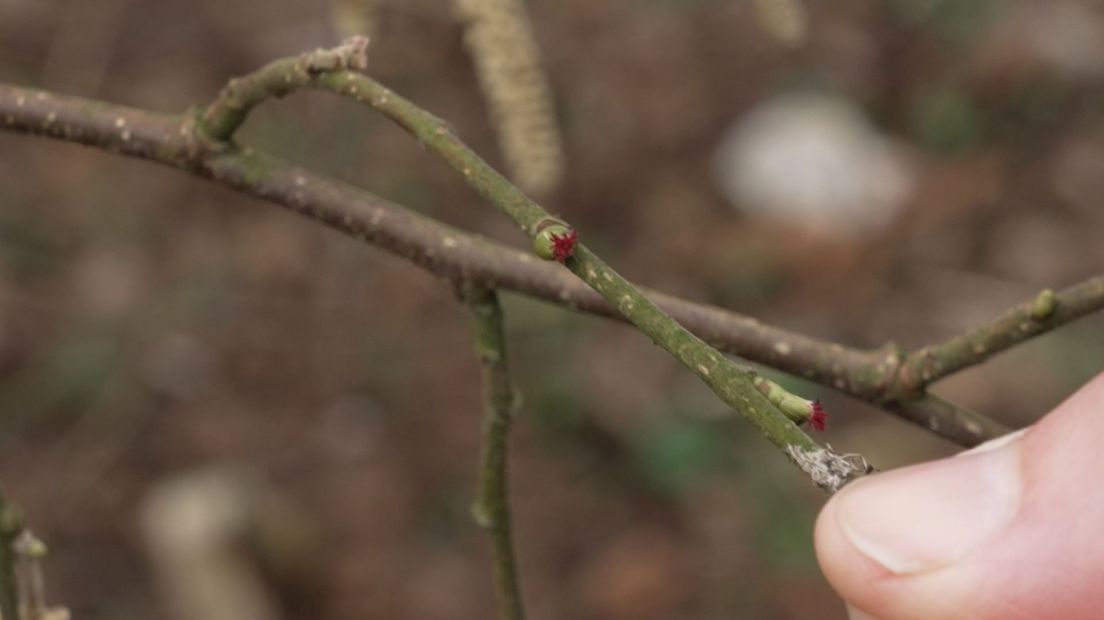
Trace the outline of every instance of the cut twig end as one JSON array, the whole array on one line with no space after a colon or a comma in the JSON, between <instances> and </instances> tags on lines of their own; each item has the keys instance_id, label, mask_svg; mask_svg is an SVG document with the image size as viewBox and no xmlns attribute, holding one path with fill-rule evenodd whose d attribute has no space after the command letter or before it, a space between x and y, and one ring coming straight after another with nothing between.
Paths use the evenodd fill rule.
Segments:
<instances>
[{"instance_id":1,"label":"cut twig end","mask_svg":"<svg viewBox=\"0 0 1104 620\"><path fill-rule=\"evenodd\" d=\"M319 48L311 52L307 52L299 57L298 66L310 75L343 70L365 71L368 66L368 56L367 51L369 43L368 37L361 35L355 35L346 39L339 45L331 49Z\"/></svg>"},{"instance_id":2,"label":"cut twig end","mask_svg":"<svg viewBox=\"0 0 1104 620\"><path fill-rule=\"evenodd\" d=\"M367 52L370 40L367 36L361 35L354 35L344 40L341 45L334 49L334 52L338 53L343 60L343 67L350 70L365 71L368 66L368 56Z\"/></svg>"},{"instance_id":3,"label":"cut twig end","mask_svg":"<svg viewBox=\"0 0 1104 620\"><path fill-rule=\"evenodd\" d=\"M786 450L787 455L808 475L816 485L832 495L852 481L875 471L874 467L861 455L853 453L841 454L837 453L829 447L813 449L807 449L792 444Z\"/></svg>"}]
</instances>

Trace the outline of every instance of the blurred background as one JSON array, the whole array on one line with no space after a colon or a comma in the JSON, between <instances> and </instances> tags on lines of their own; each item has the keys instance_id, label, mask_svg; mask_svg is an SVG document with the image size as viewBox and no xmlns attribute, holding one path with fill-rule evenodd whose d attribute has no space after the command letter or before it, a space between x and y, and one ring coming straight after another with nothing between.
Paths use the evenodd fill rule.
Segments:
<instances>
[{"instance_id":1,"label":"blurred background","mask_svg":"<svg viewBox=\"0 0 1104 620\"><path fill-rule=\"evenodd\" d=\"M264 203L154 165L30 137L0 134L0 479L52 551L46 565L50 598L83 619L471 619L495 613L487 541L468 516L479 443L478 365L471 354L467 318L445 285L400 260ZM582 229L585 241L625 274L643 284L851 346L921 345L965 330L1048 287L1061 288L1100 271L1104 256L1104 10L1091 0L842 0L772 17L768 0L528 0L560 129L564 176L543 202ZM523 589L533 619L844 618L843 611L815 566L810 529L824 496L690 375L632 329L511 294L504 297L515 380L526 399L512 438L512 495ZM464 140L496 165L504 162L462 25L446 0L375 0L371 14L350 2L171 0L0 0L0 80L167 112L209 102L226 80L278 57L337 43L348 30L371 31L371 73L451 123ZM373 113L321 93L268 103L251 117L239 139L466 229L519 246L522 236L415 142ZM935 392L1015 426L1029 424L1104 366L1104 320L1096 315L939 384ZM953 447L884 413L816 386L777 375L792 390L824 400L833 420L824 440L886 468L953 453Z\"/></svg>"}]
</instances>

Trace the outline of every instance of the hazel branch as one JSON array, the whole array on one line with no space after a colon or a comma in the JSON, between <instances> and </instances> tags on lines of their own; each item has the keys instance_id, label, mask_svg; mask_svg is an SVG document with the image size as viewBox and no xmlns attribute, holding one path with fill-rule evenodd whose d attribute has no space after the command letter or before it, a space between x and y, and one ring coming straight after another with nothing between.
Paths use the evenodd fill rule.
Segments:
<instances>
[{"instance_id":1,"label":"hazel branch","mask_svg":"<svg viewBox=\"0 0 1104 620\"><path fill-rule=\"evenodd\" d=\"M1013 431L1010 428L963 407L945 400L931 393L924 393L910 400L885 402L882 406L902 418L963 446L972 447L984 442L988 438L1000 437Z\"/></svg>"},{"instance_id":2,"label":"hazel branch","mask_svg":"<svg viewBox=\"0 0 1104 620\"><path fill-rule=\"evenodd\" d=\"M330 90L369 105L398 124L457 171L472 188L511 218L531 238L537 237L539 223L553 218L461 142L444 122L365 75L347 69L346 56L360 58L368 41L356 36L332 52L320 51L273 62L250 75L234 79L204 114L200 127L211 140L220 141L230 137L251 109L270 96L282 96L294 90L308 87ZM794 457L794 449L804 454L820 448L758 392L752 383L752 373L736 365L683 327L580 243L565 264L571 271L617 308L618 312L701 378L720 398L744 416L808 474L810 470ZM817 484L834 493L833 483L820 479Z\"/></svg>"},{"instance_id":3,"label":"hazel branch","mask_svg":"<svg viewBox=\"0 0 1104 620\"><path fill-rule=\"evenodd\" d=\"M561 305L609 317L620 318L617 309L565 271L537 261L533 257L465 233L385 201L366 192L254 151L229 144L215 146L198 130L195 115L170 116L32 89L0 85L0 118L7 130L76 142L169 165L285 207L349 235L380 246L436 274L452 279L465 278L488 285L526 293ZM715 307L697 304L657 293L649 293L654 300L705 339L731 353L809 378L876 403L881 399L881 389L894 374L896 358L881 351L864 352L785 331ZM953 439L952 424L938 424ZM969 445L984 439L967 436Z\"/></svg>"},{"instance_id":4,"label":"hazel branch","mask_svg":"<svg viewBox=\"0 0 1104 620\"><path fill-rule=\"evenodd\" d=\"M564 265L615 307L621 315L691 370L725 402L747 419L777 447L808 474L814 473L807 462L795 456L824 452L819 446L767 400L753 385L753 373L737 365L682 326L580 242L570 257L565 257ZM537 237L540 223L553 217L487 164L456 137L447 124L367 76L347 70L334 70L310 76L307 84L334 91L369 105L395 122L441 158L465 179L470 186L515 222L530 239ZM279 65L276 61L255 74L238 79L238 84L264 84L285 82L293 78L281 78L269 68ZM841 477L813 479L815 483L831 493L854 477L866 473L856 469Z\"/></svg>"},{"instance_id":5,"label":"hazel branch","mask_svg":"<svg viewBox=\"0 0 1104 620\"><path fill-rule=\"evenodd\" d=\"M943 342L927 346L907 356L903 361L895 383L895 390L904 400L939 379L981 363L996 354L1104 308L1104 275L1098 275L1056 293L1049 289L1044 290L1033 300L1018 305L981 327Z\"/></svg>"},{"instance_id":6,"label":"hazel branch","mask_svg":"<svg viewBox=\"0 0 1104 620\"><path fill-rule=\"evenodd\" d=\"M516 566L508 492L508 435L519 399L511 384L507 364L502 310L495 290L461 282L458 293L469 309L473 324L476 355L482 365L483 389L483 443L481 449L477 498L472 506L472 514L477 524L486 529L492 542L494 579L499 608L499 617L503 620L523 620L525 615Z\"/></svg>"},{"instance_id":7,"label":"hazel branch","mask_svg":"<svg viewBox=\"0 0 1104 620\"><path fill-rule=\"evenodd\" d=\"M203 113L201 127L210 138L218 142L229 141L254 108L268 98L284 96L308 86L319 76L325 73L340 70L365 70L368 64L367 48L368 38L361 36L353 36L334 49L319 49L291 58L276 60L244 78L231 80Z\"/></svg>"},{"instance_id":8,"label":"hazel branch","mask_svg":"<svg viewBox=\"0 0 1104 620\"><path fill-rule=\"evenodd\" d=\"M175 167L260 199L270 201L341 232L401 256L427 271L449 279L464 278L492 287L517 291L577 310L623 320L614 307L569 273L521 252L447 226L348 185L260 153L230 144L213 144L197 127L196 115L171 116L33 89L0 84L0 129L75 142ZM823 384L879 405L894 400L885 395L903 357L893 350L862 351L783 330L711 305L698 304L649 290L646 295L702 339L728 352ZM949 409L946 414L935 408L915 412L908 418L961 445L970 446L996 435L976 434L976 428L992 428L994 424L971 412ZM905 413L915 409L908 401L897 400L894 406Z\"/></svg>"},{"instance_id":9,"label":"hazel branch","mask_svg":"<svg viewBox=\"0 0 1104 620\"><path fill-rule=\"evenodd\" d=\"M369 105L390 118L439 155L477 191L514 220L530 238L537 239L541 222L549 220L550 215L489 166L457 138L449 125L368 77L345 68L358 68L366 64L366 38L356 36L331 52L320 50L294 58L276 61L249 75L233 81L203 116L211 138L220 139L220 134L210 128L226 126L231 134L251 108L270 96L282 96L296 88L319 88L329 90ZM976 413L957 407L940 415L947 407L916 407L903 400L895 404L895 411L928 429L939 428L942 434L956 443L971 446L998 435L981 434L986 431L999 432L1006 429ZM834 375L830 385L875 401L885 401L884 390L895 369L887 363L875 362L862 365L842 365L837 358L846 354L842 347L836 346L825 362ZM598 274L588 278L595 269L572 268L572 272L618 308L621 300L606 295L599 286ZM226 101L244 101L235 108L243 112L231 116L238 124L218 122ZM781 356L788 354L789 345L774 343L773 352ZM632 287L615 272L603 266L602 278L611 276ZM697 367L675 354L687 366L710 384ZM806 377L815 378L816 370L802 369ZM625 319L641 327L632 317L620 312ZM234 92L247 95L227 95Z\"/></svg>"},{"instance_id":10,"label":"hazel branch","mask_svg":"<svg viewBox=\"0 0 1104 620\"><path fill-rule=\"evenodd\" d=\"M73 142L178 168L251 196L272 202L352 237L374 244L446 279L465 278L493 288L512 290L583 312L622 320L615 308L571 274L523 252L443 224L362 190L246 147L205 148L205 141L196 137L194 116L173 116L32 89L0 84L0 129ZM895 366L879 351L862 351L781 329L727 310L648 290L651 299L704 339L727 352L857 395L877 390L875 383L890 379Z\"/></svg>"}]
</instances>

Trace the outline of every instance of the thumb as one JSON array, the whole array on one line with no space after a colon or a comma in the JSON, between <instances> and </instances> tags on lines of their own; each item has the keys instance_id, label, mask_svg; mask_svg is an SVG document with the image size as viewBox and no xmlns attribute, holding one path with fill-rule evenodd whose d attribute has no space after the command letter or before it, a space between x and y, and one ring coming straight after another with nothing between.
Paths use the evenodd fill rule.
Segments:
<instances>
[{"instance_id":1,"label":"thumb","mask_svg":"<svg viewBox=\"0 0 1104 620\"><path fill-rule=\"evenodd\" d=\"M1098 619L1104 617L1104 487L1095 475L1104 470L1104 373L1031 428L988 443L955 457L871 476L847 487L827 502L816 523L817 555L827 578L852 609L852 618L887 620L977 619L981 620Z\"/></svg>"}]
</instances>

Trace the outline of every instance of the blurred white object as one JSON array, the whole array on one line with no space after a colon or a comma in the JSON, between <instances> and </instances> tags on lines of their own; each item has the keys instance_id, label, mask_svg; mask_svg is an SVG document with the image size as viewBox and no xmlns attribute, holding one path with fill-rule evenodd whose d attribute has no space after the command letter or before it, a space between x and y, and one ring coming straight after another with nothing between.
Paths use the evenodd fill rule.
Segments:
<instances>
[{"instance_id":1,"label":"blurred white object","mask_svg":"<svg viewBox=\"0 0 1104 620\"><path fill-rule=\"evenodd\" d=\"M835 237L858 238L882 230L899 215L912 190L914 174L904 157L872 126L857 107L843 99L823 94L787 94L756 106L726 134L714 158L714 175L724 194L737 210L765 217L808 231Z\"/></svg>"},{"instance_id":2,"label":"blurred white object","mask_svg":"<svg viewBox=\"0 0 1104 620\"><path fill-rule=\"evenodd\" d=\"M242 475L214 469L181 475L155 487L142 505L142 531L158 577L161 590L177 620L277 620L281 618L276 602L253 565L241 552L259 490L254 480Z\"/></svg>"}]
</instances>

